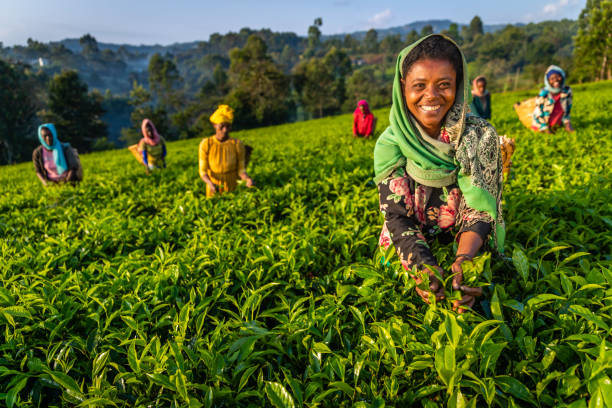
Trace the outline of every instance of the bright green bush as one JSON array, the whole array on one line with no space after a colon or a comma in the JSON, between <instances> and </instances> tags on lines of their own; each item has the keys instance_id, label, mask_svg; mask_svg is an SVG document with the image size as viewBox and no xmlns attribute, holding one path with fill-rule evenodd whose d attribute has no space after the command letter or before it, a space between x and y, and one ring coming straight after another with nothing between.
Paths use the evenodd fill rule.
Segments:
<instances>
[{"instance_id":1,"label":"bright green bush","mask_svg":"<svg viewBox=\"0 0 612 408\"><path fill-rule=\"evenodd\" d=\"M86 179L78 187L42 188L30 163L0 168L0 330L0 396L8 406L337 406L373 407L392 406L603 406L612 404L612 354L610 338L612 295L612 203L611 82L574 87L574 134L539 135L521 127L510 106L528 93L493 96L494 123L499 131L517 139L513 172L505 188L505 217L508 229L506 258L491 257L492 283L475 312L458 316L443 305L426 306L414 292L412 280L400 269L382 266L374 260L381 223L376 188L371 181L373 141L355 140L350 135L351 115L234 133L255 148L249 171L260 188L207 200L197 173L197 139L169 143L168 170L147 176L126 149L82 156ZM450 247L433 246L443 265L449 266ZM377 111L380 131L386 125L388 110Z\"/></svg>"}]
</instances>

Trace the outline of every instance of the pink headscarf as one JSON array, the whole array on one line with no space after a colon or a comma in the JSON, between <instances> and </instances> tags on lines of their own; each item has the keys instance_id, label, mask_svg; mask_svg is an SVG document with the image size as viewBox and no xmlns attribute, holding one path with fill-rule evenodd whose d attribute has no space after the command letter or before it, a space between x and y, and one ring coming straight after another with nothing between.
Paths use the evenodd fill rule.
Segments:
<instances>
[{"instance_id":1,"label":"pink headscarf","mask_svg":"<svg viewBox=\"0 0 612 408\"><path fill-rule=\"evenodd\" d=\"M358 108L361 106L365 107L364 108L363 114L367 116L370 112L369 105L367 101L365 100L360 100L357 105L357 107L355 111L354 110L354 114L361 114L361 110Z\"/></svg>"},{"instance_id":2,"label":"pink headscarf","mask_svg":"<svg viewBox=\"0 0 612 408\"><path fill-rule=\"evenodd\" d=\"M143 135L143 139L140 140L142 140L147 144L151 146L153 146L157 145L160 141L160 136L157 131L152 121L148 119L145 118L142 122L141 126L141 130ZM150 125L152 129L153 137L152 139L148 138L146 132L146 125Z\"/></svg>"},{"instance_id":3,"label":"pink headscarf","mask_svg":"<svg viewBox=\"0 0 612 408\"><path fill-rule=\"evenodd\" d=\"M472 82L472 88L471 92L473 96L482 97L487 95L489 91L485 89L485 92L481 94L480 93L478 89L478 84L477 86L478 81L483 80L484 80L486 85L486 79L484 76L480 75L475 78Z\"/></svg>"}]
</instances>

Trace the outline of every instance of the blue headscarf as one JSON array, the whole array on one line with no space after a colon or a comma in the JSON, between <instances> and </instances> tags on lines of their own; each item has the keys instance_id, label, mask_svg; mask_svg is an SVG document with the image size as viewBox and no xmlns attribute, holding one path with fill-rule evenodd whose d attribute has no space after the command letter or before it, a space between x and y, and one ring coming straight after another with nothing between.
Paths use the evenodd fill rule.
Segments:
<instances>
[{"instance_id":1,"label":"blue headscarf","mask_svg":"<svg viewBox=\"0 0 612 408\"><path fill-rule=\"evenodd\" d=\"M60 176L63 173L68 170L67 165L62 146L57 136L57 132L53 123L47 123L39 126L38 129L38 136L39 140L44 147L49 150L53 150L53 156L57 171ZM42 135L42 128L47 128L51 132L53 136L53 143L51 146L46 143Z\"/></svg>"},{"instance_id":2,"label":"blue headscarf","mask_svg":"<svg viewBox=\"0 0 612 408\"><path fill-rule=\"evenodd\" d=\"M560 93L565 82L566 75L563 69L555 65L552 65L547 68L544 80L545 84L545 88L550 92L554 94ZM549 77L554 74L558 74L562 77L561 86L560 88L556 88L552 86L549 82Z\"/></svg>"}]
</instances>

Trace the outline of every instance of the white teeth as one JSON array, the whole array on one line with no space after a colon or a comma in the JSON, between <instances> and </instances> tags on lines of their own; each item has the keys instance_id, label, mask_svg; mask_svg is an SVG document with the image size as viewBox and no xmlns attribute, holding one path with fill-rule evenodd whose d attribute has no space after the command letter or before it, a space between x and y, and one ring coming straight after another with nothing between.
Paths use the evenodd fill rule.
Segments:
<instances>
[{"instance_id":1,"label":"white teeth","mask_svg":"<svg viewBox=\"0 0 612 408\"><path fill-rule=\"evenodd\" d=\"M440 105L431 106L427 106L421 105L420 108L425 111L434 111L439 109L440 107Z\"/></svg>"}]
</instances>

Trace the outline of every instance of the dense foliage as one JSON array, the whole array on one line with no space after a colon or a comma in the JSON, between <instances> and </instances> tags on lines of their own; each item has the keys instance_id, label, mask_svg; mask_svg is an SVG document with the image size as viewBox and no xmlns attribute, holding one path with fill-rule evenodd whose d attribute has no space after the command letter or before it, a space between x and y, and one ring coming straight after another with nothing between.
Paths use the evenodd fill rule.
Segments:
<instances>
[{"instance_id":1,"label":"dense foliage","mask_svg":"<svg viewBox=\"0 0 612 408\"><path fill-rule=\"evenodd\" d=\"M376 189L371 180L373 141L355 140L350 135L351 115L234 133L255 148L249 170L259 187L208 200L197 174L197 139L169 143L168 169L148 176L126 150L83 155L85 179L78 187L42 188L29 163L0 168L0 333L0 396L7 406L263 406L450 406L541 406L602 407L611 405L612 352L610 308L612 304L612 203L612 142L606 129L611 125L607 107L612 106L612 82L575 86L573 120L577 133L535 134L521 126L510 106L535 91L493 96L494 125L517 140L513 171L505 187L504 211L508 231L506 257L493 257L484 274L493 280L474 312L459 316L449 311L445 303L427 307L413 290L414 284L401 268L381 266L376 257L381 220ZM448 267L450 246L433 246L441 265ZM377 110L382 130L389 110Z\"/></svg>"}]
</instances>

